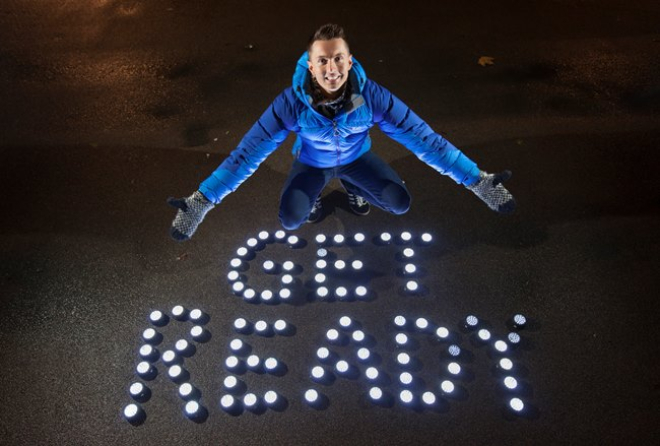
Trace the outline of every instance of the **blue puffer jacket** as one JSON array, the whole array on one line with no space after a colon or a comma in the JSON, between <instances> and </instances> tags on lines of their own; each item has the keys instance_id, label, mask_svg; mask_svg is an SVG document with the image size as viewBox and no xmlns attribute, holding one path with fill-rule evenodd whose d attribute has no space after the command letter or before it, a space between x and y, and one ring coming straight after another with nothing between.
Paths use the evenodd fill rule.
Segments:
<instances>
[{"instance_id":1,"label":"blue puffer jacket","mask_svg":"<svg viewBox=\"0 0 660 446\"><path fill-rule=\"evenodd\" d=\"M308 57L306 51L298 61L293 78L293 86L286 89L276 98L228 157L200 186L200 190L208 199L217 204L229 193L235 191L286 138L290 131L296 132L298 136L293 147L294 154L304 164L322 168L333 167L350 163L370 149L371 145L369 130L374 124L378 124L383 133L405 146L421 160L439 172L449 176L456 182L467 186L476 182L479 177L479 170L475 163L440 135L436 133L405 104L383 87L368 79L361 65L354 59L349 78L353 93L347 106L333 119L323 116L313 108L309 85L310 79L307 63Z\"/></svg>"}]
</instances>

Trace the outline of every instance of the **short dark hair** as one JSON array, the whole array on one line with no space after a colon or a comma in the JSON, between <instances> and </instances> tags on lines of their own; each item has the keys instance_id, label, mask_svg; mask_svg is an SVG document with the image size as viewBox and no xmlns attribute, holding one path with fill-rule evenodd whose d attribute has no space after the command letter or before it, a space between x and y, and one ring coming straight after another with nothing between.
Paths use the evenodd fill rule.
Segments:
<instances>
[{"instance_id":1,"label":"short dark hair","mask_svg":"<svg viewBox=\"0 0 660 446\"><path fill-rule=\"evenodd\" d=\"M314 42L318 40L330 40L336 38L342 38L346 42L347 48L349 46L344 29L338 24L329 23L323 25L317 29L308 41L307 50L309 52Z\"/></svg>"}]
</instances>

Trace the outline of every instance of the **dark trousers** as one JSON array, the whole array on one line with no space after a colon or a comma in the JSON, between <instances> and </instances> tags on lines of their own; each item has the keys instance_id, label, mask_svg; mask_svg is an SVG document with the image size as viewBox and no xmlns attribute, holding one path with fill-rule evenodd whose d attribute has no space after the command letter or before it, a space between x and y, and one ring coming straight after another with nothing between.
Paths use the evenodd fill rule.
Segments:
<instances>
[{"instance_id":1,"label":"dark trousers","mask_svg":"<svg viewBox=\"0 0 660 446\"><path fill-rule=\"evenodd\" d=\"M388 212L395 214L403 214L409 209L411 198L409 193L403 182L394 170L378 156L369 151L348 165L329 168L318 168L306 165L297 160L293 162L292 168L286 181L282 192L279 215L282 226L288 230L296 229L306 221L317 198L330 180L338 177L348 192L361 196L374 205Z\"/></svg>"}]
</instances>

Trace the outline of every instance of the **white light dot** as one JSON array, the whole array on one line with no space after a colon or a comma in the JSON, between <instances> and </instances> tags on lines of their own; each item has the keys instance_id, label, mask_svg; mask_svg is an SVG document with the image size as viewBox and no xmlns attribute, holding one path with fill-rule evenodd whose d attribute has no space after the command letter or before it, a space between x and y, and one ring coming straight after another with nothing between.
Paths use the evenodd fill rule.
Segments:
<instances>
[{"instance_id":1,"label":"white light dot","mask_svg":"<svg viewBox=\"0 0 660 446\"><path fill-rule=\"evenodd\" d=\"M363 267L363 262L359 260L356 260L352 261L351 265L354 270L361 270Z\"/></svg>"},{"instance_id":2,"label":"white light dot","mask_svg":"<svg viewBox=\"0 0 660 446\"><path fill-rule=\"evenodd\" d=\"M267 404L271 405L276 403L278 399L278 394L274 391L271 390L266 392L264 396L264 400Z\"/></svg>"},{"instance_id":3,"label":"white light dot","mask_svg":"<svg viewBox=\"0 0 660 446\"><path fill-rule=\"evenodd\" d=\"M260 362L260 358L256 355L251 355L247 358L246 362L249 368L255 368L259 366Z\"/></svg>"},{"instance_id":4,"label":"white light dot","mask_svg":"<svg viewBox=\"0 0 660 446\"><path fill-rule=\"evenodd\" d=\"M455 357L459 355L461 351L460 347L454 344L453 344L448 347L448 352L450 355Z\"/></svg>"},{"instance_id":5,"label":"white light dot","mask_svg":"<svg viewBox=\"0 0 660 446\"><path fill-rule=\"evenodd\" d=\"M268 357L264 362L264 365L266 369L271 371L277 369L279 365L279 363L277 359L272 357Z\"/></svg>"},{"instance_id":6,"label":"white light dot","mask_svg":"<svg viewBox=\"0 0 660 446\"><path fill-rule=\"evenodd\" d=\"M161 358L164 363L167 364L171 363L176 360L176 356L175 352L171 350L168 350L163 353Z\"/></svg>"},{"instance_id":7,"label":"white light dot","mask_svg":"<svg viewBox=\"0 0 660 446\"><path fill-rule=\"evenodd\" d=\"M343 316L339 318L339 325L345 328L349 327L352 323L352 319L348 316Z\"/></svg>"},{"instance_id":8,"label":"white light dot","mask_svg":"<svg viewBox=\"0 0 660 446\"><path fill-rule=\"evenodd\" d=\"M304 395L305 399L308 403L313 403L317 401L319 397L319 396L318 392L314 389L308 389L305 393Z\"/></svg>"},{"instance_id":9,"label":"white light dot","mask_svg":"<svg viewBox=\"0 0 660 446\"><path fill-rule=\"evenodd\" d=\"M407 322L405 317L400 315L394 318L394 322L398 327L402 327L406 325Z\"/></svg>"},{"instance_id":10,"label":"white light dot","mask_svg":"<svg viewBox=\"0 0 660 446\"><path fill-rule=\"evenodd\" d=\"M230 266L233 268L238 268L240 267L242 263L241 259L237 258L233 258L230 262Z\"/></svg>"},{"instance_id":11,"label":"white light dot","mask_svg":"<svg viewBox=\"0 0 660 446\"><path fill-rule=\"evenodd\" d=\"M364 341L366 336L364 332L361 330L356 330L352 333L352 337L355 342L360 342Z\"/></svg>"},{"instance_id":12,"label":"white light dot","mask_svg":"<svg viewBox=\"0 0 660 446\"><path fill-rule=\"evenodd\" d=\"M371 355L370 350L366 348L362 347L363 348L358 349L357 354L358 358L361 360L365 361L369 359Z\"/></svg>"},{"instance_id":13,"label":"white light dot","mask_svg":"<svg viewBox=\"0 0 660 446\"><path fill-rule=\"evenodd\" d=\"M329 357L330 353L329 349L328 349L325 347L320 347L317 351L316 353L318 358L322 360L326 359Z\"/></svg>"},{"instance_id":14,"label":"white light dot","mask_svg":"<svg viewBox=\"0 0 660 446\"><path fill-rule=\"evenodd\" d=\"M403 250L403 253L404 257L409 258L413 257L414 255L414 250L411 248L407 248Z\"/></svg>"},{"instance_id":15,"label":"white light dot","mask_svg":"<svg viewBox=\"0 0 660 446\"><path fill-rule=\"evenodd\" d=\"M228 376L224 379L223 384L226 389L231 389L235 388L238 384L238 379L234 376Z\"/></svg>"},{"instance_id":16,"label":"white light dot","mask_svg":"<svg viewBox=\"0 0 660 446\"><path fill-rule=\"evenodd\" d=\"M353 238L355 242L360 243L364 242L366 237L365 236L364 234L360 233L356 233Z\"/></svg>"},{"instance_id":17,"label":"white light dot","mask_svg":"<svg viewBox=\"0 0 660 446\"><path fill-rule=\"evenodd\" d=\"M513 366L513 362L508 358L501 358L499 362L499 365L502 369L507 370L511 370Z\"/></svg>"},{"instance_id":18,"label":"white light dot","mask_svg":"<svg viewBox=\"0 0 660 446\"><path fill-rule=\"evenodd\" d=\"M326 275L322 273L317 273L314 278L316 283L324 283L326 279Z\"/></svg>"},{"instance_id":19,"label":"white light dot","mask_svg":"<svg viewBox=\"0 0 660 446\"><path fill-rule=\"evenodd\" d=\"M517 344L520 342L521 338L519 334L514 332L512 332L508 334L508 338L509 342L513 344Z\"/></svg>"},{"instance_id":20,"label":"white light dot","mask_svg":"<svg viewBox=\"0 0 660 446\"><path fill-rule=\"evenodd\" d=\"M387 232L383 232L380 237L381 241L387 243L391 241L391 234Z\"/></svg>"},{"instance_id":21,"label":"white light dot","mask_svg":"<svg viewBox=\"0 0 660 446\"><path fill-rule=\"evenodd\" d=\"M230 343L230 349L233 351L238 351L242 349L244 345L243 341L239 339L233 339Z\"/></svg>"},{"instance_id":22,"label":"white light dot","mask_svg":"<svg viewBox=\"0 0 660 446\"><path fill-rule=\"evenodd\" d=\"M280 298L283 299L288 299L290 298L292 294L290 289L286 288L282 288L278 293Z\"/></svg>"},{"instance_id":23,"label":"white light dot","mask_svg":"<svg viewBox=\"0 0 660 446\"><path fill-rule=\"evenodd\" d=\"M422 234L421 238L423 242L427 243L431 242L433 238L431 234L427 233L423 233L425 234Z\"/></svg>"},{"instance_id":24,"label":"white light dot","mask_svg":"<svg viewBox=\"0 0 660 446\"><path fill-rule=\"evenodd\" d=\"M235 403L235 398L231 395L224 395L221 399L221 406L226 409L231 408Z\"/></svg>"},{"instance_id":25,"label":"white light dot","mask_svg":"<svg viewBox=\"0 0 660 446\"><path fill-rule=\"evenodd\" d=\"M454 362L452 362L448 364L447 368L450 374L457 375L461 372L461 367L458 363Z\"/></svg>"},{"instance_id":26,"label":"white light dot","mask_svg":"<svg viewBox=\"0 0 660 446\"><path fill-rule=\"evenodd\" d=\"M275 232L275 238L278 240L283 240L286 236L286 235L285 231L279 230Z\"/></svg>"},{"instance_id":27,"label":"white light dot","mask_svg":"<svg viewBox=\"0 0 660 446\"><path fill-rule=\"evenodd\" d=\"M239 293L244 290L245 286L246 285L242 282L236 281L238 282L234 282L232 286L232 290L237 293Z\"/></svg>"},{"instance_id":28,"label":"white light dot","mask_svg":"<svg viewBox=\"0 0 660 446\"><path fill-rule=\"evenodd\" d=\"M411 232L405 231L400 234L400 236L401 240L405 242L410 241L412 238Z\"/></svg>"},{"instance_id":29,"label":"white light dot","mask_svg":"<svg viewBox=\"0 0 660 446\"><path fill-rule=\"evenodd\" d=\"M281 319L277 319L274 324L274 328L277 332L281 332L285 331L288 327L287 322Z\"/></svg>"},{"instance_id":30,"label":"white light dot","mask_svg":"<svg viewBox=\"0 0 660 446\"><path fill-rule=\"evenodd\" d=\"M287 243L292 246L298 244L299 240L298 236L292 235L287 238Z\"/></svg>"},{"instance_id":31,"label":"white light dot","mask_svg":"<svg viewBox=\"0 0 660 446\"><path fill-rule=\"evenodd\" d=\"M509 389L514 389L518 386L518 382L517 381L514 377L508 376L504 378L503 382L505 386Z\"/></svg>"},{"instance_id":32,"label":"white light dot","mask_svg":"<svg viewBox=\"0 0 660 446\"><path fill-rule=\"evenodd\" d=\"M129 393L134 396L138 396L139 395L144 391L145 387L142 383L136 382L131 385L129 389Z\"/></svg>"},{"instance_id":33,"label":"white light dot","mask_svg":"<svg viewBox=\"0 0 660 446\"><path fill-rule=\"evenodd\" d=\"M264 241L268 239L270 235L267 231L261 231L260 233L259 231L258 237L260 240L264 240Z\"/></svg>"},{"instance_id":34,"label":"white light dot","mask_svg":"<svg viewBox=\"0 0 660 446\"><path fill-rule=\"evenodd\" d=\"M374 367L370 367L366 369L365 374L366 375L368 379L373 380L377 379L379 375L379 371Z\"/></svg>"},{"instance_id":35,"label":"white light dot","mask_svg":"<svg viewBox=\"0 0 660 446\"><path fill-rule=\"evenodd\" d=\"M441 384L441 389L443 392L448 394L453 392L455 388L454 384L451 381L447 380L443 380Z\"/></svg>"},{"instance_id":36,"label":"white light dot","mask_svg":"<svg viewBox=\"0 0 660 446\"><path fill-rule=\"evenodd\" d=\"M358 286L355 290L355 294L359 297L363 297L367 295L367 288L363 286Z\"/></svg>"},{"instance_id":37,"label":"white light dot","mask_svg":"<svg viewBox=\"0 0 660 446\"><path fill-rule=\"evenodd\" d=\"M410 357L407 353L403 352L402 352L397 355L397 362L402 365L406 365L410 363Z\"/></svg>"},{"instance_id":38,"label":"white light dot","mask_svg":"<svg viewBox=\"0 0 660 446\"><path fill-rule=\"evenodd\" d=\"M369 391L369 395L371 399L375 400L379 400L382 398L383 394L382 390L378 387L371 387Z\"/></svg>"},{"instance_id":39,"label":"white light dot","mask_svg":"<svg viewBox=\"0 0 660 446\"><path fill-rule=\"evenodd\" d=\"M180 305L176 305L176 306L172 308L171 312L174 317L181 317L185 313L185 309L184 307Z\"/></svg>"},{"instance_id":40,"label":"white light dot","mask_svg":"<svg viewBox=\"0 0 660 446\"><path fill-rule=\"evenodd\" d=\"M203 312L199 309L194 309L190 311L189 317L191 321L195 322L199 320L203 317Z\"/></svg>"},{"instance_id":41,"label":"white light dot","mask_svg":"<svg viewBox=\"0 0 660 446\"><path fill-rule=\"evenodd\" d=\"M319 287L316 292L316 293L319 297L323 298L327 296L329 292L327 288L325 287Z\"/></svg>"},{"instance_id":42,"label":"white light dot","mask_svg":"<svg viewBox=\"0 0 660 446\"><path fill-rule=\"evenodd\" d=\"M125 407L123 412L125 417L129 419L135 418L139 411L139 407L135 404L131 403L132 404L129 404Z\"/></svg>"},{"instance_id":43,"label":"white light dot","mask_svg":"<svg viewBox=\"0 0 660 446\"><path fill-rule=\"evenodd\" d=\"M238 271L232 270L227 274L227 278L230 282L234 282L240 278L240 275Z\"/></svg>"},{"instance_id":44,"label":"white light dot","mask_svg":"<svg viewBox=\"0 0 660 446\"><path fill-rule=\"evenodd\" d=\"M327 267L327 263L326 260L320 259L316 261L315 265L317 269L323 269Z\"/></svg>"},{"instance_id":45,"label":"white light dot","mask_svg":"<svg viewBox=\"0 0 660 446\"><path fill-rule=\"evenodd\" d=\"M524 404L522 400L518 398L512 398L509 403L510 406L514 411L519 412L523 410L524 408Z\"/></svg>"},{"instance_id":46,"label":"white light dot","mask_svg":"<svg viewBox=\"0 0 660 446\"><path fill-rule=\"evenodd\" d=\"M402 345L406 344L408 341L408 336L404 333L399 333L395 335L395 340L397 344Z\"/></svg>"},{"instance_id":47,"label":"white light dot","mask_svg":"<svg viewBox=\"0 0 660 446\"><path fill-rule=\"evenodd\" d=\"M255 323L255 330L262 333L266 331L268 328L268 323L262 320L260 320Z\"/></svg>"},{"instance_id":48,"label":"white light dot","mask_svg":"<svg viewBox=\"0 0 660 446\"><path fill-rule=\"evenodd\" d=\"M504 341L500 340L499 340L494 343L494 345L495 349L500 352L505 352L508 348L507 344Z\"/></svg>"},{"instance_id":49,"label":"white light dot","mask_svg":"<svg viewBox=\"0 0 660 446\"><path fill-rule=\"evenodd\" d=\"M273 296L273 292L270 290L266 289L261 292L261 296L260 296L263 301L268 301L272 300Z\"/></svg>"},{"instance_id":50,"label":"white light dot","mask_svg":"<svg viewBox=\"0 0 660 446\"><path fill-rule=\"evenodd\" d=\"M282 266L285 271L292 271L295 267L295 266L294 262L290 261L285 261Z\"/></svg>"},{"instance_id":51,"label":"white light dot","mask_svg":"<svg viewBox=\"0 0 660 446\"><path fill-rule=\"evenodd\" d=\"M324 234L318 234L315 238L315 239L318 244L322 244L326 242L327 238Z\"/></svg>"},{"instance_id":52,"label":"white light dot","mask_svg":"<svg viewBox=\"0 0 660 446\"><path fill-rule=\"evenodd\" d=\"M449 330L445 327L441 327L443 326L436 328L436 336L440 337L438 338L444 339L448 337L449 335Z\"/></svg>"},{"instance_id":53,"label":"white light dot","mask_svg":"<svg viewBox=\"0 0 660 446\"><path fill-rule=\"evenodd\" d=\"M182 375L183 371L182 367L178 365L174 365L168 369L168 375L172 378L176 378Z\"/></svg>"},{"instance_id":54,"label":"white light dot","mask_svg":"<svg viewBox=\"0 0 660 446\"><path fill-rule=\"evenodd\" d=\"M322 258L326 257L328 254L328 253L327 249L323 248L317 250L317 257Z\"/></svg>"},{"instance_id":55,"label":"white light dot","mask_svg":"<svg viewBox=\"0 0 660 446\"><path fill-rule=\"evenodd\" d=\"M476 326L478 323L479 322L477 317L473 315L469 315L468 317L467 315L465 322L467 326L472 327Z\"/></svg>"},{"instance_id":56,"label":"white light dot","mask_svg":"<svg viewBox=\"0 0 660 446\"><path fill-rule=\"evenodd\" d=\"M412 403L413 399L413 395L411 391L407 390L404 390L400 392L399 397L402 402L406 404Z\"/></svg>"},{"instance_id":57,"label":"white light dot","mask_svg":"<svg viewBox=\"0 0 660 446\"><path fill-rule=\"evenodd\" d=\"M154 354L154 348L150 345L147 344L142 346L141 347L139 351L140 356L144 357L148 357Z\"/></svg>"},{"instance_id":58,"label":"white light dot","mask_svg":"<svg viewBox=\"0 0 660 446\"><path fill-rule=\"evenodd\" d=\"M139 375L143 375L148 373L152 370L151 366L147 361L143 361L139 363L138 364L136 368L137 372Z\"/></svg>"},{"instance_id":59,"label":"white light dot","mask_svg":"<svg viewBox=\"0 0 660 446\"><path fill-rule=\"evenodd\" d=\"M333 242L338 245L344 243L345 239L345 238L342 234L338 234L333 237Z\"/></svg>"},{"instance_id":60,"label":"white light dot","mask_svg":"<svg viewBox=\"0 0 660 446\"><path fill-rule=\"evenodd\" d=\"M419 287L417 282L411 280L406 283L406 289L409 291L413 292L417 290L418 288Z\"/></svg>"},{"instance_id":61,"label":"white light dot","mask_svg":"<svg viewBox=\"0 0 660 446\"><path fill-rule=\"evenodd\" d=\"M179 352L184 352L188 349L190 345L188 341L184 339L179 339L175 344L175 349Z\"/></svg>"},{"instance_id":62,"label":"white light dot","mask_svg":"<svg viewBox=\"0 0 660 446\"><path fill-rule=\"evenodd\" d=\"M425 404L430 405L434 405L436 402L436 398L435 394L429 391L425 392L424 392L422 396L422 400Z\"/></svg>"},{"instance_id":63,"label":"white light dot","mask_svg":"<svg viewBox=\"0 0 660 446\"><path fill-rule=\"evenodd\" d=\"M157 310L151 312L149 317L152 322L160 322L163 318L163 314L161 311Z\"/></svg>"},{"instance_id":64,"label":"white light dot","mask_svg":"<svg viewBox=\"0 0 660 446\"><path fill-rule=\"evenodd\" d=\"M243 402L246 407L253 407L257 404L258 400L256 395L253 393L246 393L243 398Z\"/></svg>"},{"instance_id":65,"label":"white light dot","mask_svg":"<svg viewBox=\"0 0 660 446\"><path fill-rule=\"evenodd\" d=\"M399 380L402 384L406 385L410 385L412 383L413 379L412 375L408 372L404 372L399 375Z\"/></svg>"},{"instance_id":66,"label":"white light dot","mask_svg":"<svg viewBox=\"0 0 660 446\"><path fill-rule=\"evenodd\" d=\"M415 323L416 327L421 330L424 330L428 328L429 327L429 323L427 319L423 318L418 318Z\"/></svg>"},{"instance_id":67,"label":"white light dot","mask_svg":"<svg viewBox=\"0 0 660 446\"><path fill-rule=\"evenodd\" d=\"M343 270L346 266L346 265L345 261L341 260L337 260L334 264L334 267L339 270Z\"/></svg>"},{"instance_id":68,"label":"white light dot","mask_svg":"<svg viewBox=\"0 0 660 446\"><path fill-rule=\"evenodd\" d=\"M270 260L266 260L263 264L263 267L265 271L271 271L273 270L275 266L274 262Z\"/></svg>"},{"instance_id":69,"label":"white light dot","mask_svg":"<svg viewBox=\"0 0 660 446\"><path fill-rule=\"evenodd\" d=\"M239 359L235 356L230 356L226 358L225 363L226 367L230 369L236 368L239 364Z\"/></svg>"},{"instance_id":70,"label":"white light dot","mask_svg":"<svg viewBox=\"0 0 660 446\"><path fill-rule=\"evenodd\" d=\"M249 238L246 243L249 246L247 247L253 248L257 246L258 244L258 240L255 238Z\"/></svg>"},{"instance_id":71,"label":"white light dot","mask_svg":"<svg viewBox=\"0 0 660 446\"><path fill-rule=\"evenodd\" d=\"M239 318L234 321L234 325L235 329L241 330L246 328L247 326L247 321L243 318Z\"/></svg>"},{"instance_id":72,"label":"white light dot","mask_svg":"<svg viewBox=\"0 0 660 446\"><path fill-rule=\"evenodd\" d=\"M243 257L245 257L248 253L249 252L247 248L243 247L239 247L236 252L238 256Z\"/></svg>"},{"instance_id":73,"label":"white light dot","mask_svg":"<svg viewBox=\"0 0 660 446\"><path fill-rule=\"evenodd\" d=\"M316 366L312 368L311 373L312 377L316 379L320 379L324 377L325 373L325 371L323 367L319 366Z\"/></svg>"},{"instance_id":74,"label":"white light dot","mask_svg":"<svg viewBox=\"0 0 660 446\"><path fill-rule=\"evenodd\" d=\"M195 326L191 328L190 333L193 338L197 338L201 336L204 332L204 331L203 327L199 326Z\"/></svg>"},{"instance_id":75,"label":"white light dot","mask_svg":"<svg viewBox=\"0 0 660 446\"><path fill-rule=\"evenodd\" d=\"M490 339L491 338L491 334L489 330L485 329L480 329L477 334L478 334L478 336L481 340L486 341Z\"/></svg>"},{"instance_id":76,"label":"white light dot","mask_svg":"<svg viewBox=\"0 0 660 446\"><path fill-rule=\"evenodd\" d=\"M243 297L244 299L249 301L254 299L256 296L256 292L255 290L251 288L246 288L243 293Z\"/></svg>"},{"instance_id":77,"label":"white light dot","mask_svg":"<svg viewBox=\"0 0 660 446\"><path fill-rule=\"evenodd\" d=\"M405 265L404 270L406 274L414 274L417 270L417 268L414 264L410 263Z\"/></svg>"},{"instance_id":78,"label":"white light dot","mask_svg":"<svg viewBox=\"0 0 660 446\"><path fill-rule=\"evenodd\" d=\"M339 337L339 332L335 329L329 329L326 334L327 339L331 341L336 341Z\"/></svg>"},{"instance_id":79,"label":"white light dot","mask_svg":"<svg viewBox=\"0 0 660 446\"><path fill-rule=\"evenodd\" d=\"M292 283L293 283L294 279L292 275L290 274L284 274L281 279L281 281L284 285L288 285Z\"/></svg>"},{"instance_id":80,"label":"white light dot","mask_svg":"<svg viewBox=\"0 0 660 446\"><path fill-rule=\"evenodd\" d=\"M521 314L516 314L513 319L515 324L520 327L525 325L527 321L525 316Z\"/></svg>"},{"instance_id":81,"label":"white light dot","mask_svg":"<svg viewBox=\"0 0 660 446\"><path fill-rule=\"evenodd\" d=\"M346 373L349 369L349 365L345 360L341 360L337 362L335 366L336 370L340 373Z\"/></svg>"},{"instance_id":82,"label":"white light dot","mask_svg":"<svg viewBox=\"0 0 660 446\"><path fill-rule=\"evenodd\" d=\"M179 393L182 397L186 397L191 395L193 391L193 386L189 383L184 383L179 386Z\"/></svg>"},{"instance_id":83,"label":"white light dot","mask_svg":"<svg viewBox=\"0 0 660 446\"><path fill-rule=\"evenodd\" d=\"M346 297L348 293L347 289L344 287L337 287L335 291L336 296L340 298Z\"/></svg>"}]
</instances>

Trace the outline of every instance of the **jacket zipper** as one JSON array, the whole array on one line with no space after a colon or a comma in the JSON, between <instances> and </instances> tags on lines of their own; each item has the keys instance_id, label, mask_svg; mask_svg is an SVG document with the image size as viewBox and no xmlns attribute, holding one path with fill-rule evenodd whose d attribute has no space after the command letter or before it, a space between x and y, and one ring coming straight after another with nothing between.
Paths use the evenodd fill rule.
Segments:
<instances>
[{"instance_id":1,"label":"jacket zipper","mask_svg":"<svg viewBox=\"0 0 660 446\"><path fill-rule=\"evenodd\" d=\"M339 131L338 131L336 119L332 119L333 129L333 137L335 141L335 145L337 157L336 167L340 165L340 150L338 138L339 136Z\"/></svg>"}]
</instances>

